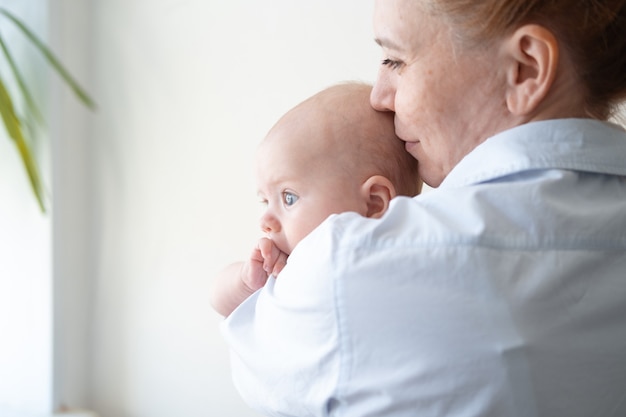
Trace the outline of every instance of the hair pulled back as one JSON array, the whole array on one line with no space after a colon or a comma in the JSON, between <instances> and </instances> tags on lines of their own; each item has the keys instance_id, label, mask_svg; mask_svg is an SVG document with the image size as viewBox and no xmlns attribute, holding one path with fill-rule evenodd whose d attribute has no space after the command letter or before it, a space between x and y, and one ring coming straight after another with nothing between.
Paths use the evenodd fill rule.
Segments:
<instances>
[{"instance_id":1,"label":"hair pulled back","mask_svg":"<svg viewBox=\"0 0 626 417\"><path fill-rule=\"evenodd\" d=\"M535 23L543 26L552 31L570 58L585 90L586 111L590 116L602 119L608 119L626 98L626 0L429 0L425 0L432 10L443 14L460 38L467 41L488 41L509 33L524 24Z\"/></svg>"}]
</instances>

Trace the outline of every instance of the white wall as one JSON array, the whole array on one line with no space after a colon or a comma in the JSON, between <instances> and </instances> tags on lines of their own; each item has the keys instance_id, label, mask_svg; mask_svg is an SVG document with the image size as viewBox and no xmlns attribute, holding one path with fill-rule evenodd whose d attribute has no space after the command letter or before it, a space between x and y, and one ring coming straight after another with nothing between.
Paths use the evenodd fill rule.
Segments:
<instances>
[{"instance_id":1,"label":"white wall","mask_svg":"<svg viewBox=\"0 0 626 417\"><path fill-rule=\"evenodd\" d=\"M209 282L220 267L247 254L258 235L258 207L251 169L253 149L276 119L290 107L327 85L350 79L373 81L380 55L371 31L371 2L322 0L312 2L240 0L102 0L98 1L60 0L55 1L56 26L55 37L60 53L82 77L98 102L98 112L91 115L61 92L63 122L56 130L64 134L58 139L56 178L55 262L58 275L63 277L57 288L64 300L56 312L65 319L56 336L60 343L57 402L94 409L103 417L155 417L254 416L235 393L230 380L227 348L218 331L219 318L208 305ZM87 64L79 57L87 53Z\"/></svg>"},{"instance_id":2,"label":"white wall","mask_svg":"<svg viewBox=\"0 0 626 417\"><path fill-rule=\"evenodd\" d=\"M66 406L78 406L87 404L90 397L89 383L92 370L91 333L93 326L93 304L92 289L95 284L92 266L98 246L98 237L92 233L91 181L93 174L89 150L94 138L92 126L94 117L60 80L56 74L51 79L50 129L53 146L53 254L54 294L53 299L54 327L54 387L53 396L55 408ZM96 89L93 82L91 2L55 0L49 10L50 29L49 33L50 45L75 78L94 96Z\"/></svg>"}]
</instances>

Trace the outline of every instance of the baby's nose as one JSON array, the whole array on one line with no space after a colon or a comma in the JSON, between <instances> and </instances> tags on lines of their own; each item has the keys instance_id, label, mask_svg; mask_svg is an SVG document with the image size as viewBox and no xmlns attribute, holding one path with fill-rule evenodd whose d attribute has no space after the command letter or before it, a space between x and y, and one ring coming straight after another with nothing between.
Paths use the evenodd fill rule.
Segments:
<instances>
[{"instance_id":1,"label":"baby's nose","mask_svg":"<svg viewBox=\"0 0 626 417\"><path fill-rule=\"evenodd\" d=\"M264 233L276 233L280 231L280 222L274 216L269 213L266 213L261 217L260 222L261 228Z\"/></svg>"}]
</instances>

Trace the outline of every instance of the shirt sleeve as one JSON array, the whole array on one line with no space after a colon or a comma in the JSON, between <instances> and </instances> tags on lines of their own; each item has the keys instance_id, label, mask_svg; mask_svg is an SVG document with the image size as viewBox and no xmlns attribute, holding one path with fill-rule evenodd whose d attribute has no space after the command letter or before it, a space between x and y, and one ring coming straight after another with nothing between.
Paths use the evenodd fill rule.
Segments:
<instances>
[{"instance_id":1,"label":"shirt sleeve","mask_svg":"<svg viewBox=\"0 0 626 417\"><path fill-rule=\"evenodd\" d=\"M339 363L338 339L332 274L329 269L333 263L328 258L332 244L332 234L315 233L310 235L292 252L287 265L277 278L270 276L266 285L246 300L222 323L221 330L231 349L231 365L234 384L240 394L249 406L269 416L326 416L337 383Z\"/></svg>"},{"instance_id":2,"label":"shirt sleeve","mask_svg":"<svg viewBox=\"0 0 626 417\"><path fill-rule=\"evenodd\" d=\"M234 383L247 404L268 416L401 417L580 417L594 415L623 415L626 380L625 282L626 258L623 247L623 204L598 204L598 199L579 200L580 192L613 186L615 192L603 192L614 202L623 190L623 184L595 177L578 181L576 173L547 171L540 182L544 190L540 199L524 198L537 192L527 177L515 182L489 183L483 187L434 191L417 200L396 198L382 219L367 219L346 214L331 217L305 239L291 255L287 267L223 321L223 332L232 349L232 366ZM568 232L571 224L589 224L593 207L614 208L610 215L603 213L593 235ZM569 186L576 204L564 204L553 191L554 175L561 176L559 189ZM542 213L530 228L521 221L533 210ZM604 219L619 219L614 224Z\"/></svg>"}]
</instances>

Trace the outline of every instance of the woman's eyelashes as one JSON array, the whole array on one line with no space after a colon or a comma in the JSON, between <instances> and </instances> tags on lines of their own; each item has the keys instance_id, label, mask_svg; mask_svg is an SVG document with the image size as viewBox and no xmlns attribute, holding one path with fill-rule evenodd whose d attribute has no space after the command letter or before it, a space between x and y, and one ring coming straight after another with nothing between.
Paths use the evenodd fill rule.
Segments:
<instances>
[{"instance_id":1,"label":"woman's eyelashes","mask_svg":"<svg viewBox=\"0 0 626 417\"><path fill-rule=\"evenodd\" d=\"M388 59L383 59L381 63L384 66L390 67L391 69L395 69L399 68L402 64L402 62L400 61L387 58Z\"/></svg>"}]
</instances>

